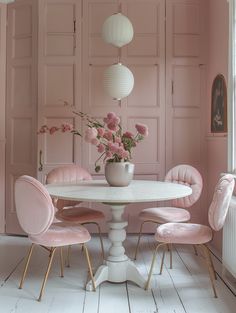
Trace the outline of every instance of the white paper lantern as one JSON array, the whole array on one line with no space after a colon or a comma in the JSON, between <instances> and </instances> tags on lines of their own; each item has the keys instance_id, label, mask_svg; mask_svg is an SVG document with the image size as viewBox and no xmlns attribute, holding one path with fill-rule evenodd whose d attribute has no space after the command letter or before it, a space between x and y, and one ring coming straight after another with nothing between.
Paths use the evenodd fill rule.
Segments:
<instances>
[{"instance_id":1,"label":"white paper lantern","mask_svg":"<svg viewBox=\"0 0 236 313\"><path fill-rule=\"evenodd\" d=\"M120 100L123 98L128 96L131 92L133 88L134 84L134 77L131 71L125 66L120 63L109 66L105 71L104 74L104 88L105 90L113 99Z\"/></svg>"},{"instance_id":2,"label":"white paper lantern","mask_svg":"<svg viewBox=\"0 0 236 313\"><path fill-rule=\"evenodd\" d=\"M103 40L107 43L113 44L115 46L120 48L121 47L127 44L132 40L133 36L133 27L130 21L127 17L120 13L116 13L106 19L102 27L102 34Z\"/></svg>"}]
</instances>

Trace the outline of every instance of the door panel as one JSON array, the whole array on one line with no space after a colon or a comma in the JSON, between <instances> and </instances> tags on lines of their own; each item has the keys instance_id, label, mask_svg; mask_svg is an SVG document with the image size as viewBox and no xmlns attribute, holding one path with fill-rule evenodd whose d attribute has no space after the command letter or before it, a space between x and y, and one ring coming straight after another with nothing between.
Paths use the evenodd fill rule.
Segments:
<instances>
[{"instance_id":1,"label":"door panel","mask_svg":"<svg viewBox=\"0 0 236 313\"><path fill-rule=\"evenodd\" d=\"M37 24L32 22L37 20L37 1L25 0L16 3L8 4L8 11L7 56L7 98L6 121L6 137L7 141L6 154L6 233L20 233L22 232L19 226L15 211L14 196L14 183L16 178L24 174L36 176L36 157L37 137L36 133L37 91Z\"/></svg>"}]
</instances>

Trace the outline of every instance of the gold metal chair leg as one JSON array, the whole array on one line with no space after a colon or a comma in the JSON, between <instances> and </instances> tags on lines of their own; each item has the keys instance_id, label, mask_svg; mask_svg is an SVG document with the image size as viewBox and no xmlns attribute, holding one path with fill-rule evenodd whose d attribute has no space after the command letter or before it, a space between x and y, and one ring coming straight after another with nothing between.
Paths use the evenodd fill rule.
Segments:
<instances>
[{"instance_id":1,"label":"gold metal chair leg","mask_svg":"<svg viewBox=\"0 0 236 313\"><path fill-rule=\"evenodd\" d=\"M194 251L196 256L198 256L197 248L196 245L193 245Z\"/></svg>"},{"instance_id":2,"label":"gold metal chair leg","mask_svg":"<svg viewBox=\"0 0 236 313\"><path fill-rule=\"evenodd\" d=\"M36 244L32 243L28 254L24 269L20 283L19 288L20 289L22 289L23 285L26 275L28 268L29 263L32 255L33 249L35 245Z\"/></svg>"},{"instance_id":3,"label":"gold metal chair leg","mask_svg":"<svg viewBox=\"0 0 236 313\"><path fill-rule=\"evenodd\" d=\"M85 244L83 244L83 245L85 252L87 262L89 271L90 277L92 281L93 291L97 290L96 289L94 278L92 270L92 267L89 254L88 251L88 250Z\"/></svg>"},{"instance_id":4,"label":"gold metal chair leg","mask_svg":"<svg viewBox=\"0 0 236 313\"><path fill-rule=\"evenodd\" d=\"M210 278L213 291L215 299L216 298L218 297L217 294L216 289L214 283L214 275L213 270L211 266L210 256L209 255L209 251L207 246L203 244L199 245L202 247L204 253L207 266Z\"/></svg>"},{"instance_id":5,"label":"gold metal chair leg","mask_svg":"<svg viewBox=\"0 0 236 313\"><path fill-rule=\"evenodd\" d=\"M170 244L170 252L169 250L170 254L170 269L174 268L173 267L172 264L173 266L173 255L172 254L173 246L174 245Z\"/></svg>"},{"instance_id":6,"label":"gold metal chair leg","mask_svg":"<svg viewBox=\"0 0 236 313\"><path fill-rule=\"evenodd\" d=\"M161 243L159 244L158 244L154 252L151 265L149 272L148 279L145 286L145 290L148 290L149 286L152 273L155 260L157 253L158 249L162 246L167 244L165 243Z\"/></svg>"},{"instance_id":7,"label":"gold metal chair leg","mask_svg":"<svg viewBox=\"0 0 236 313\"><path fill-rule=\"evenodd\" d=\"M60 250L60 275L63 279L64 275L64 266L63 251L63 247L61 247Z\"/></svg>"},{"instance_id":8,"label":"gold metal chair leg","mask_svg":"<svg viewBox=\"0 0 236 313\"><path fill-rule=\"evenodd\" d=\"M49 256L49 260L46 273L45 274L45 275L41 289L40 294L38 300L39 301L41 301L42 297L45 287L47 280L50 270L53 259L56 249L57 248L52 248L51 252Z\"/></svg>"},{"instance_id":9,"label":"gold metal chair leg","mask_svg":"<svg viewBox=\"0 0 236 313\"><path fill-rule=\"evenodd\" d=\"M211 252L207 246L206 246L208 250L208 253L211 266L212 270L213 271L215 280L217 280L217 277L216 272L214 266L214 264L212 260Z\"/></svg>"},{"instance_id":10,"label":"gold metal chair leg","mask_svg":"<svg viewBox=\"0 0 236 313\"><path fill-rule=\"evenodd\" d=\"M137 258L138 250L139 246L142 233L143 226L146 221L143 221L141 224L139 233L138 240L136 247L134 258L135 261Z\"/></svg>"},{"instance_id":11,"label":"gold metal chair leg","mask_svg":"<svg viewBox=\"0 0 236 313\"><path fill-rule=\"evenodd\" d=\"M71 245L69 245L67 251L67 267L70 267L70 257L71 249Z\"/></svg>"},{"instance_id":12,"label":"gold metal chair leg","mask_svg":"<svg viewBox=\"0 0 236 313\"><path fill-rule=\"evenodd\" d=\"M164 262L165 254L166 251L164 250L166 250L164 245L163 250L162 259L160 269L160 276L162 274ZM168 245L167 246L168 248Z\"/></svg>"},{"instance_id":13,"label":"gold metal chair leg","mask_svg":"<svg viewBox=\"0 0 236 313\"><path fill-rule=\"evenodd\" d=\"M99 235L101 248L102 252L102 257L104 261L105 259L104 247L103 243L101 231L100 225L98 223L94 223L97 225Z\"/></svg>"}]
</instances>

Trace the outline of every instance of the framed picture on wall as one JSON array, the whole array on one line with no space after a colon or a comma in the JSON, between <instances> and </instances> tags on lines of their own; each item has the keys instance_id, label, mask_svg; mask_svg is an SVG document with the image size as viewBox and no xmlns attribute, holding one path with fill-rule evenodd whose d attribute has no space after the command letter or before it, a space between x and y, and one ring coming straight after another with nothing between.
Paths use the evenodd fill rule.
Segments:
<instances>
[{"instance_id":1,"label":"framed picture on wall","mask_svg":"<svg viewBox=\"0 0 236 313\"><path fill-rule=\"evenodd\" d=\"M212 85L211 102L211 132L214 133L226 133L227 131L227 92L225 79L223 75L222 74L218 74L215 78Z\"/></svg>"}]
</instances>

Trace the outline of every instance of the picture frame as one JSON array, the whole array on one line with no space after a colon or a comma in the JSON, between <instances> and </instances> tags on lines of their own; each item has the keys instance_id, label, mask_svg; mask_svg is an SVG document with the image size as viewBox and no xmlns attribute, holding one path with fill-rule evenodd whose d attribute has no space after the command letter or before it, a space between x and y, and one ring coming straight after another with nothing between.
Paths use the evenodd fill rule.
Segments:
<instances>
[{"instance_id":1,"label":"picture frame","mask_svg":"<svg viewBox=\"0 0 236 313\"><path fill-rule=\"evenodd\" d=\"M224 77L222 74L218 74L214 79L212 84L211 97L211 132L214 133L227 133L227 93L226 82Z\"/></svg>"}]
</instances>

